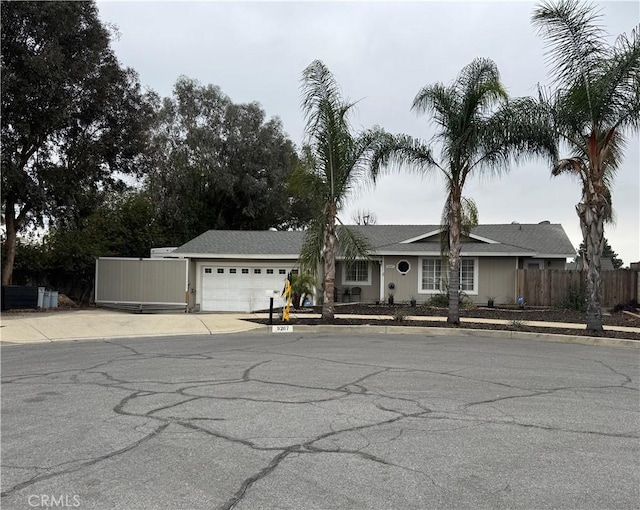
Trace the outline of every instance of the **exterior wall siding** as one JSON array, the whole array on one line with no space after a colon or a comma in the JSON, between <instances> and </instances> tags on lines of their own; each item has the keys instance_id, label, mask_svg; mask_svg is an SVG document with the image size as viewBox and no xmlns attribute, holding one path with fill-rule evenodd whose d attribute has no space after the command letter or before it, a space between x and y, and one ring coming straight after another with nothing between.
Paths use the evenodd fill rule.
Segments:
<instances>
[{"instance_id":1,"label":"exterior wall siding","mask_svg":"<svg viewBox=\"0 0 640 510\"><path fill-rule=\"evenodd\" d=\"M383 299L386 303L389 298L389 294L393 293L395 303L409 302L411 297L415 297L420 303L427 299L427 297L419 293L420 276L419 261L418 257L412 256L384 256L384 294ZM405 274L401 274L398 270L398 264L405 259L409 264L409 271ZM395 289L389 290L389 284L393 284Z\"/></svg>"},{"instance_id":2,"label":"exterior wall siding","mask_svg":"<svg viewBox=\"0 0 640 510\"><path fill-rule=\"evenodd\" d=\"M337 302L348 302L355 299L362 302L371 303L375 302L379 300L380 275L380 263L374 259L369 262L369 282L356 283L350 282L345 282L343 276L343 271L344 263L338 260L336 264L336 278L335 282ZM351 298L351 289L358 286L361 290L361 294L360 298Z\"/></svg>"},{"instance_id":3,"label":"exterior wall siding","mask_svg":"<svg viewBox=\"0 0 640 510\"><path fill-rule=\"evenodd\" d=\"M486 304L489 298L494 298L495 305L502 304L515 304L516 280L516 257L495 257L491 258L479 258L479 287L477 296L469 296L475 304Z\"/></svg>"},{"instance_id":4,"label":"exterior wall siding","mask_svg":"<svg viewBox=\"0 0 640 510\"><path fill-rule=\"evenodd\" d=\"M363 302L387 301L389 296L389 284L393 283L395 287L393 291L395 303L408 303L411 297L415 297L419 303L426 303L436 292L426 293L420 291L420 256L385 256L381 262L372 262L372 276L370 285L361 284ZM476 280L477 292L466 292L467 299L478 305L486 305L490 297L494 299L495 304L514 304L517 298L516 277L517 257L477 257L476 269L478 274ZM352 284L345 285L343 281L342 266L339 261L337 265L336 284L338 290L338 303L345 300L343 292L344 288L356 286ZM564 259L536 259L543 266L561 270L564 266ZM405 259L410 265L409 271L405 274L401 274L398 270L398 263Z\"/></svg>"}]
</instances>

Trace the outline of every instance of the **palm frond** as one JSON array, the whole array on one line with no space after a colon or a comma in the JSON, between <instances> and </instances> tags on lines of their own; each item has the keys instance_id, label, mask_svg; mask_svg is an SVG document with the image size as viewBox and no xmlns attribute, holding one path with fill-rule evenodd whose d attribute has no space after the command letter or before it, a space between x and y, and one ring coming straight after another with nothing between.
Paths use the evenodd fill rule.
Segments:
<instances>
[{"instance_id":1,"label":"palm frond","mask_svg":"<svg viewBox=\"0 0 640 510\"><path fill-rule=\"evenodd\" d=\"M580 157L575 157L571 158L566 158L558 160L552 169L552 176L558 176L564 174L569 174L583 179L587 172L587 163Z\"/></svg>"},{"instance_id":2,"label":"palm frond","mask_svg":"<svg viewBox=\"0 0 640 510\"><path fill-rule=\"evenodd\" d=\"M498 174L509 169L512 163L517 163L530 158L541 158L547 160L552 164L558 159L558 138L554 121L553 112L547 105L530 98L517 98L502 104L500 108L490 117L482 122L478 138L478 158L471 164L471 170L478 166L484 171L489 171L493 174Z\"/></svg>"},{"instance_id":3,"label":"palm frond","mask_svg":"<svg viewBox=\"0 0 640 510\"><path fill-rule=\"evenodd\" d=\"M369 162L374 181L383 170L391 172L403 169L423 175L428 173L440 167L434 159L432 153L431 148L421 140L407 135L393 135L384 133L378 138L370 157Z\"/></svg>"},{"instance_id":4,"label":"palm frond","mask_svg":"<svg viewBox=\"0 0 640 510\"><path fill-rule=\"evenodd\" d=\"M479 222L479 217L477 205L473 199L466 197L461 197L462 213L462 226L461 233L467 236L471 233L471 230L477 226Z\"/></svg>"},{"instance_id":5,"label":"palm frond","mask_svg":"<svg viewBox=\"0 0 640 510\"><path fill-rule=\"evenodd\" d=\"M358 230L345 225L338 219L340 226L337 230L337 245L342 258L348 263L358 259L363 259L368 260L371 254L374 249L367 237Z\"/></svg>"},{"instance_id":6,"label":"palm frond","mask_svg":"<svg viewBox=\"0 0 640 510\"><path fill-rule=\"evenodd\" d=\"M305 133L317 164L317 170L323 172L329 191L329 195L332 200L339 201L341 196L348 191L351 182L350 173L353 168L353 149L356 144L348 119L349 113L356 103L343 100L339 86L334 77L321 61L316 60L303 71L301 88L303 93L302 108L306 121Z\"/></svg>"},{"instance_id":7,"label":"palm frond","mask_svg":"<svg viewBox=\"0 0 640 510\"><path fill-rule=\"evenodd\" d=\"M323 217L314 220L306 231L299 259L299 264L301 271L312 275L317 278L322 263L326 228L326 224Z\"/></svg>"},{"instance_id":8,"label":"palm frond","mask_svg":"<svg viewBox=\"0 0 640 510\"><path fill-rule=\"evenodd\" d=\"M453 86L448 87L440 83L433 84L424 86L418 93L414 99L411 109L418 114L425 115L423 114L432 115L435 123L446 130L454 123L455 112L459 109L459 98Z\"/></svg>"},{"instance_id":9,"label":"palm frond","mask_svg":"<svg viewBox=\"0 0 640 510\"><path fill-rule=\"evenodd\" d=\"M605 41L606 34L599 22L602 17L600 11L595 10L592 4L579 0L562 0L555 2L545 1L533 12L532 21L541 36L547 40L546 47L547 64L551 67L551 71L556 83L565 87L580 81L588 88L591 81L601 62L606 58L608 51Z\"/></svg>"},{"instance_id":10,"label":"palm frond","mask_svg":"<svg viewBox=\"0 0 640 510\"><path fill-rule=\"evenodd\" d=\"M631 32L630 38L623 34L616 40L610 64L600 78L601 111L600 115L603 121L623 129L630 128L636 131L640 126L640 25Z\"/></svg>"},{"instance_id":11,"label":"palm frond","mask_svg":"<svg viewBox=\"0 0 640 510\"><path fill-rule=\"evenodd\" d=\"M469 64L463 68L456 81L455 86L458 92L459 97L463 98L462 107L463 118L469 121L478 115L486 111L492 106L500 101L506 100L508 96L500 81L500 75L496 64L492 60L485 58L476 58Z\"/></svg>"},{"instance_id":12,"label":"palm frond","mask_svg":"<svg viewBox=\"0 0 640 510\"><path fill-rule=\"evenodd\" d=\"M310 295L314 294L317 286L317 277L310 273L304 271L292 275L292 283L291 281L292 292L301 295L305 294Z\"/></svg>"},{"instance_id":13,"label":"palm frond","mask_svg":"<svg viewBox=\"0 0 640 510\"><path fill-rule=\"evenodd\" d=\"M317 131L318 125L327 121L324 117L328 110L339 110L338 105L345 107L340 88L334 77L321 60L315 60L303 71L301 88L302 94L301 106L306 122L306 131L308 134Z\"/></svg>"},{"instance_id":14,"label":"palm frond","mask_svg":"<svg viewBox=\"0 0 640 510\"><path fill-rule=\"evenodd\" d=\"M372 158L383 142L385 135L384 131L379 127L375 127L344 139L340 154L343 167L345 171L338 173L336 198L339 209L347 199L362 186L370 185L375 182L376 172L372 166Z\"/></svg>"}]
</instances>

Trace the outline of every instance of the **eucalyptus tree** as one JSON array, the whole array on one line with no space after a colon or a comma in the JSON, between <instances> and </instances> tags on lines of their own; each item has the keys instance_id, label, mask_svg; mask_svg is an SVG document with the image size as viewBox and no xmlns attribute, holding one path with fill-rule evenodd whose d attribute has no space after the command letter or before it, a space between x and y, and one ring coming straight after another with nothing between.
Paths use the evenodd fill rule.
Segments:
<instances>
[{"instance_id":1,"label":"eucalyptus tree","mask_svg":"<svg viewBox=\"0 0 640 510\"><path fill-rule=\"evenodd\" d=\"M463 68L457 78L449 85L438 83L424 86L415 97L411 108L419 114L431 115L437 131L432 140L427 142L404 135L389 136L376 154L373 165L376 172L384 166L392 167L398 165L420 173L440 173L444 180L446 196L442 216L442 231L446 236L443 243L448 261L448 292L449 298L448 323L459 324L461 236L477 223L478 214L473 201L463 196L464 187L474 175L498 175L509 170L510 164L528 156L546 156L554 153L553 138L539 121L535 102L528 98L509 100L500 78L496 64L489 59L479 57ZM434 153L433 143L440 147L439 158Z\"/></svg>"},{"instance_id":2,"label":"eucalyptus tree","mask_svg":"<svg viewBox=\"0 0 640 510\"><path fill-rule=\"evenodd\" d=\"M236 104L217 86L203 84L182 75L174 86L172 97L165 98L156 106L156 119L151 137L153 150L150 167L145 185L156 205L158 220L167 242L172 245L179 245L209 229L265 230L269 228L287 229L303 227L308 219L307 210L300 207L295 196L288 188L288 179L299 163L295 147L284 131L281 121L277 118L268 119L260 103Z\"/></svg>"},{"instance_id":3,"label":"eucalyptus tree","mask_svg":"<svg viewBox=\"0 0 640 510\"><path fill-rule=\"evenodd\" d=\"M108 28L100 22L95 1L86 2L3 2L1 22L1 132L2 152L1 203L6 225L6 254L2 263L2 285L11 284L18 235L29 231L29 226L43 226L45 217L51 222L81 215L78 210L92 207L88 198L94 191L123 188L121 174L138 174L147 142L147 130L151 115L151 108L134 71L122 67L110 47L111 35Z\"/></svg>"},{"instance_id":4,"label":"eucalyptus tree","mask_svg":"<svg viewBox=\"0 0 640 510\"><path fill-rule=\"evenodd\" d=\"M541 89L540 104L548 114L549 122L556 139L569 153L566 157L554 159L551 175L569 174L577 177L581 183L582 197L576 208L583 236L587 286L586 329L595 332L602 331L601 290L601 259L604 246L604 224L612 218L611 185L616 172L622 162L626 136L639 130L640 123L640 25L636 25L629 37L623 34L611 45L607 43L605 31L600 24L602 15L591 5L577 0L564 0L538 4L531 20L548 45L547 59L554 81L552 92Z\"/></svg>"},{"instance_id":5,"label":"eucalyptus tree","mask_svg":"<svg viewBox=\"0 0 640 510\"><path fill-rule=\"evenodd\" d=\"M340 87L332 74L322 61L316 60L303 71L301 88L302 92L302 108L306 122L306 144L303 151L304 165L296 176L297 187L305 189L316 213L306 233L300 259L301 268L315 275L322 265L323 297L322 319L331 320L334 316L334 296L336 265L336 251L338 248L347 263L359 257L367 258L372 248L366 238L340 221L338 214L355 187L368 177L371 169L371 158L375 151L382 132L376 129L355 133L347 120L356 103L343 99Z\"/></svg>"}]
</instances>

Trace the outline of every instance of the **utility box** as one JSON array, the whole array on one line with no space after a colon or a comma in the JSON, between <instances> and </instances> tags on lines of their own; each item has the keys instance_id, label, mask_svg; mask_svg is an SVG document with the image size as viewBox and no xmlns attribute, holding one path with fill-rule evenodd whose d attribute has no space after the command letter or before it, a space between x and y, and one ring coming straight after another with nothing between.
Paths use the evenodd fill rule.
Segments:
<instances>
[{"instance_id":1,"label":"utility box","mask_svg":"<svg viewBox=\"0 0 640 510\"><path fill-rule=\"evenodd\" d=\"M38 287L34 286L3 286L1 295L2 301L2 310L21 309L36 309L38 305Z\"/></svg>"}]
</instances>

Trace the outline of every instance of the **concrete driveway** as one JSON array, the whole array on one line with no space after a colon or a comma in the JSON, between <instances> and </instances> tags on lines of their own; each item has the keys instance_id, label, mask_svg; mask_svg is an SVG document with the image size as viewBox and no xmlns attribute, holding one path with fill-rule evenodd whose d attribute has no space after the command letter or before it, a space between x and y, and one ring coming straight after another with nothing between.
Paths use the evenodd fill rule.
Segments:
<instances>
[{"instance_id":1,"label":"concrete driveway","mask_svg":"<svg viewBox=\"0 0 640 510\"><path fill-rule=\"evenodd\" d=\"M447 509L474 508L537 509L636 509L640 504L638 350L477 337L345 334L271 335L263 331L230 335L198 335L10 346L2 349L2 509L61 507L89 509Z\"/></svg>"}]
</instances>

